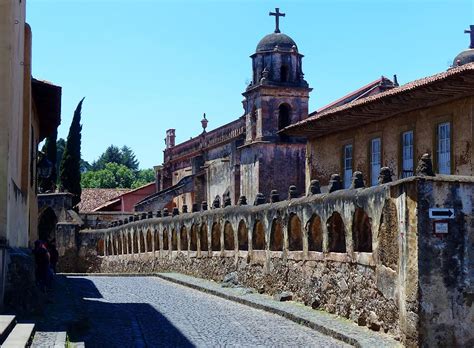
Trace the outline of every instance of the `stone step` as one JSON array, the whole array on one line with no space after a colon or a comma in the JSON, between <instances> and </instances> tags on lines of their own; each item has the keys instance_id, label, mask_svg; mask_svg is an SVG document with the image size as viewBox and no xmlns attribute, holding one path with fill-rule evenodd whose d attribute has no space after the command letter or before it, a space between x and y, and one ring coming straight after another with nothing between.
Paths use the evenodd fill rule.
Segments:
<instances>
[{"instance_id":1,"label":"stone step","mask_svg":"<svg viewBox=\"0 0 474 348\"><path fill-rule=\"evenodd\" d=\"M35 324L25 323L19 323L21 324L16 324L12 331L4 342L1 346L3 348L13 348L26 347L30 340L33 334Z\"/></svg>"},{"instance_id":2,"label":"stone step","mask_svg":"<svg viewBox=\"0 0 474 348\"><path fill-rule=\"evenodd\" d=\"M1 342L6 338L13 328L16 322L16 317L13 315L0 315L0 342Z\"/></svg>"}]
</instances>

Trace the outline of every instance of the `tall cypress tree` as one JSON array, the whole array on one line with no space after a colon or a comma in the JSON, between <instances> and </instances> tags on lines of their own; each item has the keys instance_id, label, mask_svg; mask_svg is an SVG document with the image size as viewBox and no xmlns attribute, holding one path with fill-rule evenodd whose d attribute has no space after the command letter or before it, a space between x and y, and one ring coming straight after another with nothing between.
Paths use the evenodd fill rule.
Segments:
<instances>
[{"instance_id":1,"label":"tall cypress tree","mask_svg":"<svg viewBox=\"0 0 474 348\"><path fill-rule=\"evenodd\" d=\"M81 121L81 111L84 97L79 103L74 113L73 119L70 127L62 160L61 159L60 174L61 189L71 193L74 195L73 202L73 206L77 205L80 201L81 193L81 187L80 183L81 179L80 167L81 157L81 132L82 128Z\"/></svg>"}]
</instances>

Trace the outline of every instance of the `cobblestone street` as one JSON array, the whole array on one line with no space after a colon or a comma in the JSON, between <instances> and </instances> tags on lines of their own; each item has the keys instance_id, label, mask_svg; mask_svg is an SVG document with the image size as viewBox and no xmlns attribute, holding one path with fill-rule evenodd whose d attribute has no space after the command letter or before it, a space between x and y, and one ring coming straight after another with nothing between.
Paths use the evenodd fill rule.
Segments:
<instances>
[{"instance_id":1,"label":"cobblestone street","mask_svg":"<svg viewBox=\"0 0 474 348\"><path fill-rule=\"evenodd\" d=\"M229 301L153 277L69 277L69 281L79 297L83 298L82 307L88 319L88 327L82 338L87 347L100 347L191 346L286 346L341 347L343 343L281 317Z\"/></svg>"}]
</instances>

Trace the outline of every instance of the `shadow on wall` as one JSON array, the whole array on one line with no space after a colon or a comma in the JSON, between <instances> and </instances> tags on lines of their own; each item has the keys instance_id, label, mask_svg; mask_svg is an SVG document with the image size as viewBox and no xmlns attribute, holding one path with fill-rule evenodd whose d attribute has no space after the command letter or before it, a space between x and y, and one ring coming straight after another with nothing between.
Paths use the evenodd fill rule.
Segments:
<instances>
[{"instance_id":1,"label":"shadow on wall","mask_svg":"<svg viewBox=\"0 0 474 348\"><path fill-rule=\"evenodd\" d=\"M72 342L84 342L86 347L99 347L104 346L125 347L148 346L179 346L188 347L192 346L191 342L155 308L146 303L114 303L106 302L92 281L79 277L61 278L63 283L67 282L67 287L73 289L69 296L74 296L69 300L77 305L73 318L64 317L59 313L50 313L50 316L57 318L48 325L47 320L40 323L40 330L49 332L60 331L67 327L68 334ZM71 321L59 323L57 317ZM142 327L146 325L146 331Z\"/></svg>"}]
</instances>

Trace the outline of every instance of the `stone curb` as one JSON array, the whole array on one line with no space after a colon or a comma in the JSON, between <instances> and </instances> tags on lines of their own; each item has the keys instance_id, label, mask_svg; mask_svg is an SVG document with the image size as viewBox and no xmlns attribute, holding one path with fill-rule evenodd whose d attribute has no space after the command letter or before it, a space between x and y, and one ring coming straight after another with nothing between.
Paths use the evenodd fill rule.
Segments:
<instances>
[{"instance_id":1,"label":"stone curb","mask_svg":"<svg viewBox=\"0 0 474 348\"><path fill-rule=\"evenodd\" d=\"M360 327L353 323L328 313L322 313L304 306L300 306L304 309L296 308L295 303L282 302L278 302L259 294L251 294L258 297L258 300L250 298L250 294L244 298L237 293L243 288L222 288L219 284L203 279L172 273L121 273L63 273L64 276L104 276L127 277L137 277L152 276L213 295L257 309L266 311L286 318L292 321L310 328L336 339L356 347L402 347L403 345L389 336L368 330L370 329Z\"/></svg>"}]
</instances>

